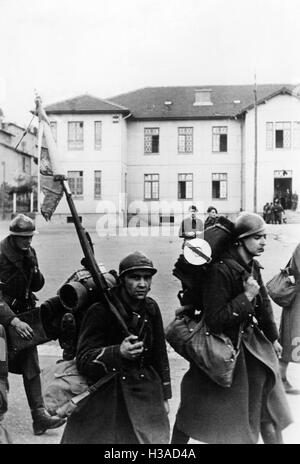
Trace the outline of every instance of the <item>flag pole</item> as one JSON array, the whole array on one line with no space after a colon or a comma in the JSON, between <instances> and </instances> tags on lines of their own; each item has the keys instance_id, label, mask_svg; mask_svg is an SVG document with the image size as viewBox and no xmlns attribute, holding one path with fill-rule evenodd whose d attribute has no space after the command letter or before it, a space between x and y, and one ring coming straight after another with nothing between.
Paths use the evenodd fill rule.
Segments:
<instances>
[{"instance_id":1,"label":"flag pole","mask_svg":"<svg viewBox=\"0 0 300 464\"><path fill-rule=\"evenodd\" d=\"M256 74L255 72L254 79L254 206L254 212L257 213L257 170L258 159L257 138L257 89L256 78Z\"/></svg>"},{"instance_id":2,"label":"flag pole","mask_svg":"<svg viewBox=\"0 0 300 464\"><path fill-rule=\"evenodd\" d=\"M39 122L38 131L38 144L37 151L38 161L37 170L38 168L37 175L37 211L39 214L40 210L40 201L41 193L40 188L41 190L40 171L40 163L42 147L43 127L43 126L40 120Z\"/></svg>"}]
</instances>

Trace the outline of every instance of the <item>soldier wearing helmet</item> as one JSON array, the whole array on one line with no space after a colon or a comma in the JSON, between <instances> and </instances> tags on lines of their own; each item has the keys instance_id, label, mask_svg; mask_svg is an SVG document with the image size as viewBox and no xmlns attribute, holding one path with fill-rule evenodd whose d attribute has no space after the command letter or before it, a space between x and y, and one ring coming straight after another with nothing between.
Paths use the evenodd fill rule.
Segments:
<instances>
[{"instance_id":1,"label":"soldier wearing helmet","mask_svg":"<svg viewBox=\"0 0 300 464\"><path fill-rule=\"evenodd\" d=\"M18 214L11 222L9 228L9 235L0 242L0 279L2 283L2 297L4 301L0 311L0 322L5 327L12 326L20 337L29 341L33 336L33 330L31 326L22 320L18 316L35 308L36 300L34 293L42 288L44 284L44 278L39 268L36 253L31 244L33 236L37 234L34 222L31 218L23 214ZM33 421L33 430L35 435L42 435L46 430L61 426L65 421L59 418L48 415L44 407L41 388L40 371L37 348L31 347L9 358L9 371L18 374L22 374L25 390Z\"/></svg>"},{"instance_id":2,"label":"soldier wearing helmet","mask_svg":"<svg viewBox=\"0 0 300 464\"><path fill-rule=\"evenodd\" d=\"M122 308L118 308L131 334L126 334L112 313L100 302L90 307L81 325L76 357L79 370L91 383L111 372L116 372L116 377L90 397L80 410L68 419L62 439L63 444L79 443L116 444L167 444L169 440L168 400L171 396L169 366L161 314L157 303L151 298L147 296L150 290L152 277L157 271L151 260L141 252L137 251L125 257L119 264L119 284L110 290L112 296L122 303Z\"/></svg>"},{"instance_id":3,"label":"soldier wearing helmet","mask_svg":"<svg viewBox=\"0 0 300 464\"><path fill-rule=\"evenodd\" d=\"M278 342L278 332L269 298L260 273L261 266L255 258L263 254L266 243L266 226L264 221L258 214L242 212L235 221L233 243L218 261L212 263L207 275L202 296L205 321L210 330L215 334L222 333L229 337L236 348L239 339L240 345L232 384L230 388L222 388L211 380L205 373L191 364L191 368L184 376L181 387L181 401L173 432L172 443L187 443L189 436L204 443L231 444L256 444L261 433L264 443L282 443L281 430L288 426L292 421L290 412L279 373L278 364L281 348Z\"/></svg>"},{"instance_id":4,"label":"soldier wearing helmet","mask_svg":"<svg viewBox=\"0 0 300 464\"><path fill-rule=\"evenodd\" d=\"M235 236L238 241L239 245L238 249L239 253L243 258L247 263L256 256L260 256L264 251L266 243L266 224L262 217L257 214L253 213L242 212L238 217L235 223L234 230Z\"/></svg>"}]
</instances>

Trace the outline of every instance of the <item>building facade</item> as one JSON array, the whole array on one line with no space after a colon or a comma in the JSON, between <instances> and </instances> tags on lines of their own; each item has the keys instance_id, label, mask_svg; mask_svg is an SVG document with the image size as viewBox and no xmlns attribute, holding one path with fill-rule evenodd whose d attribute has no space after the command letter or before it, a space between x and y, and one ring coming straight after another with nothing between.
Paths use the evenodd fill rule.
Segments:
<instances>
[{"instance_id":1,"label":"building facade","mask_svg":"<svg viewBox=\"0 0 300 464\"><path fill-rule=\"evenodd\" d=\"M24 128L14 123L4 122L2 116L0 123L0 174L1 196L1 213L3 218L8 215L17 210L19 211L30 212L37 208L37 172L38 172L36 148L36 131L30 130L26 133L26 138L18 144L24 132Z\"/></svg>"},{"instance_id":2,"label":"building facade","mask_svg":"<svg viewBox=\"0 0 300 464\"><path fill-rule=\"evenodd\" d=\"M79 213L96 216L107 213L117 213L120 226L136 217L144 224L160 224L165 221L179 222L191 203L196 205L203 215L209 205L214 205L220 213L234 216L241 210L257 211L261 212L265 203L278 196L286 207L291 207L291 196L299 191L300 175L298 158L300 153L300 102L296 86L263 85L257 87L257 104L255 105L253 86L174 87L146 88L104 100L86 95L54 104L46 107L57 143L60 165L64 173L68 175L69 181ZM68 206L63 200L57 208L56 216L65 217L68 213Z\"/></svg>"}]
</instances>

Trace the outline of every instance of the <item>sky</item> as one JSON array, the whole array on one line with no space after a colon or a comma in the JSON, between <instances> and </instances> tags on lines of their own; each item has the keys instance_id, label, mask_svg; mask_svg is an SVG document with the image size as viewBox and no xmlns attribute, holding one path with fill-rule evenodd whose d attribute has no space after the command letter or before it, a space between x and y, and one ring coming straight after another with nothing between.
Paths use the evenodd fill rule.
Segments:
<instances>
[{"instance_id":1,"label":"sky","mask_svg":"<svg viewBox=\"0 0 300 464\"><path fill-rule=\"evenodd\" d=\"M1 52L0 81L0 106L7 120L27 125L31 118L30 110L34 107L34 90L40 94L45 105L87 93L103 99L148 86L202 86L228 84L253 84L255 74L257 83L300 83L300 63L299 54L300 32L300 0L95 0L0 0L0 48Z\"/></svg>"}]
</instances>

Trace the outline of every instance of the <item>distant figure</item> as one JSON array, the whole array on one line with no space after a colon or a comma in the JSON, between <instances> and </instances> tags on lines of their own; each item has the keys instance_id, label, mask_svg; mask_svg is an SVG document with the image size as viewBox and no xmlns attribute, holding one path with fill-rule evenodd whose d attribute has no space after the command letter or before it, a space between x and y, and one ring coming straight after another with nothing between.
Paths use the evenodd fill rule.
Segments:
<instances>
[{"instance_id":1,"label":"distant figure","mask_svg":"<svg viewBox=\"0 0 300 464\"><path fill-rule=\"evenodd\" d=\"M295 191L291 196L291 208L294 212L297 208L298 204L298 195Z\"/></svg>"},{"instance_id":2,"label":"distant figure","mask_svg":"<svg viewBox=\"0 0 300 464\"><path fill-rule=\"evenodd\" d=\"M272 210L274 217L274 223L277 224L282 224L282 218L284 213L284 209L279 201L279 200L277 197L274 202L274 204Z\"/></svg>"},{"instance_id":3,"label":"distant figure","mask_svg":"<svg viewBox=\"0 0 300 464\"><path fill-rule=\"evenodd\" d=\"M186 217L182 222L179 231L179 237L185 238L184 239L183 246L185 242L185 241L193 238L197 237L200 232L203 231L203 223L197 216L198 209L195 205L191 205L189 208L190 216Z\"/></svg>"},{"instance_id":4,"label":"distant figure","mask_svg":"<svg viewBox=\"0 0 300 464\"><path fill-rule=\"evenodd\" d=\"M218 212L216 208L212 206L209 206L207 210L208 216L205 221L204 225L204 229L205 229L211 226L215 225L215 224L218 220Z\"/></svg>"},{"instance_id":5,"label":"distant figure","mask_svg":"<svg viewBox=\"0 0 300 464\"><path fill-rule=\"evenodd\" d=\"M269 224L274 224L274 217L273 206L273 202L271 202L268 204L268 208L266 210L266 223Z\"/></svg>"},{"instance_id":6,"label":"distant figure","mask_svg":"<svg viewBox=\"0 0 300 464\"><path fill-rule=\"evenodd\" d=\"M269 208L269 202L267 202L263 207L263 219L267 222L266 220L267 216L267 212Z\"/></svg>"}]
</instances>

